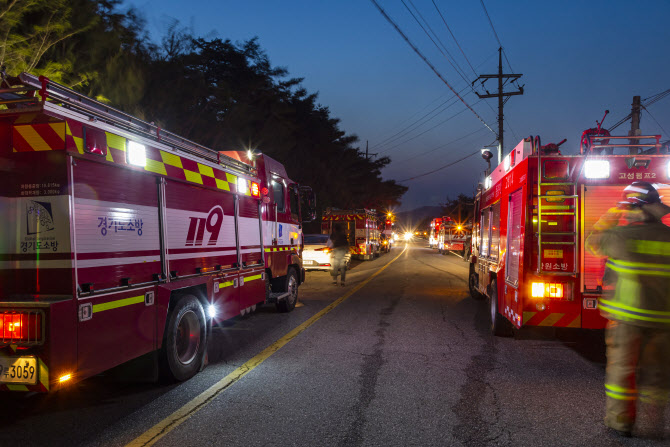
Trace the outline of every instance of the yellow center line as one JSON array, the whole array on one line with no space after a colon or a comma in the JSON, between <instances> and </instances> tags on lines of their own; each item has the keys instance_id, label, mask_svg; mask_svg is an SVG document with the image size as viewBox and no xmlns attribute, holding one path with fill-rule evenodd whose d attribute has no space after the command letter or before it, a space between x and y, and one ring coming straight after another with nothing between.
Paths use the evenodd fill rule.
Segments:
<instances>
[{"instance_id":1,"label":"yellow center line","mask_svg":"<svg viewBox=\"0 0 670 447\"><path fill-rule=\"evenodd\" d=\"M303 323L269 346L264 350L176 411L130 442L126 447L145 447L152 446L163 437L208 404L220 394L258 366L297 336L348 298L366 285L400 257L408 249L407 244L401 253L361 283L340 297Z\"/></svg>"}]
</instances>

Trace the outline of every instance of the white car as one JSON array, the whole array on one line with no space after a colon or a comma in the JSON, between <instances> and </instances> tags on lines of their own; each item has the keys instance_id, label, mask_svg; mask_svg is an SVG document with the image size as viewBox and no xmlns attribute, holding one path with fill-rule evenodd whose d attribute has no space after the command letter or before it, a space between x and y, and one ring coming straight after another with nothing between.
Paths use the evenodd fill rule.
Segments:
<instances>
[{"instance_id":1,"label":"white car","mask_svg":"<svg viewBox=\"0 0 670 447\"><path fill-rule=\"evenodd\" d=\"M331 249L326 246L330 235L322 234L306 234L304 237L303 260L303 267L307 270L330 270L331 266ZM347 267L349 267L351 256L348 252L346 256Z\"/></svg>"}]
</instances>

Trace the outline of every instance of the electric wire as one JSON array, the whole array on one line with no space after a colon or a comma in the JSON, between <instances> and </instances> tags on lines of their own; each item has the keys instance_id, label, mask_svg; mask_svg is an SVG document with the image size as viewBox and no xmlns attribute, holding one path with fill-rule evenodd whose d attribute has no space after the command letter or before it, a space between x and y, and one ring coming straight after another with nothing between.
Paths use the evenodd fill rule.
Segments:
<instances>
[{"instance_id":1,"label":"electric wire","mask_svg":"<svg viewBox=\"0 0 670 447\"><path fill-rule=\"evenodd\" d=\"M496 39L501 49L509 68L511 72L514 72L508 59L506 53L497 33L491 19L489 14L486 8L483 0L480 0L480 2L489 22L490 25Z\"/></svg>"},{"instance_id":2,"label":"electric wire","mask_svg":"<svg viewBox=\"0 0 670 447\"><path fill-rule=\"evenodd\" d=\"M656 119L649 111L646 106L641 106L649 115L655 123L659 126L666 136L669 134L667 132L662 126Z\"/></svg>"},{"instance_id":3,"label":"electric wire","mask_svg":"<svg viewBox=\"0 0 670 447\"><path fill-rule=\"evenodd\" d=\"M411 0L408 0L426 26L425 28L405 2L405 0L401 0L402 3L420 27L436 47L467 85L469 83L464 74L462 69L448 50L444 44L430 26ZM438 45L430 34L426 29L427 27L440 44Z\"/></svg>"},{"instance_id":4,"label":"electric wire","mask_svg":"<svg viewBox=\"0 0 670 447\"><path fill-rule=\"evenodd\" d=\"M446 119L438 123L426 130L417 135L416 135L389 148L379 153L385 153L397 148L417 138L449 121L459 115L468 110L464 108L460 111L452 115ZM476 104L482 101L481 100L474 103Z\"/></svg>"},{"instance_id":5,"label":"electric wire","mask_svg":"<svg viewBox=\"0 0 670 447\"><path fill-rule=\"evenodd\" d=\"M670 89L669 89L662 92L658 93L646 98L641 101L641 107L645 108L661 100L670 95ZM607 129L611 133L615 129L632 118L632 113L630 113Z\"/></svg>"},{"instance_id":6,"label":"electric wire","mask_svg":"<svg viewBox=\"0 0 670 447\"><path fill-rule=\"evenodd\" d=\"M434 6L454 41L463 55L463 56L470 67L474 75L477 76L477 74L474 68L470 62L455 36L446 21L442 13L435 2L435 0L431 0Z\"/></svg>"},{"instance_id":7,"label":"electric wire","mask_svg":"<svg viewBox=\"0 0 670 447\"><path fill-rule=\"evenodd\" d=\"M403 137L412 131L415 130L438 115L446 110L457 102L455 99L455 95L453 95L439 105L399 131L382 141L371 146L371 149L373 149L390 144L398 139ZM454 99L452 103L438 111L439 109ZM434 113L434 115L423 122L422 120ZM464 87L460 92L462 92L468 87Z\"/></svg>"},{"instance_id":8,"label":"electric wire","mask_svg":"<svg viewBox=\"0 0 670 447\"><path fill-rule=\"evenodd\" d=\"M397 181L397 183L400 183L413 180L429 175L447 168L467 159L481 152L478 148L477 150L472 153L441 167L422 174L421 174L401 180Z\"/></svg>"},{"instance_id":9,"label":"electric wire","mask_svg":"<svg viewBox=\"0 0 670 447\"><path fill-rule=\"evenodd\" d=\"M466 138L481 132L485 130L484 128L480 128L463 136L459 138L453 140L446 143L441 144L429 150L415 155L406 159L395 162L399 164L407 162L426 155L433 152L446 147L452 144L462 140Z\"/></svg>"},{"instance_id":10,"label":"electric wire","mask_svg":"<svg viewBox=\"0 0 670 447\"><path fill-rule=\"evenodd\" d=\"M439 73L435 67L421 52L410 40L393 20L379 4L376 0L370 0L384 17L394 28L419 57L425 62L438 77L466 106L482 123L487 128L495 135L495 132L477 113L468 103L464 101L447 80Z\"/></svg>"}]
</instances>

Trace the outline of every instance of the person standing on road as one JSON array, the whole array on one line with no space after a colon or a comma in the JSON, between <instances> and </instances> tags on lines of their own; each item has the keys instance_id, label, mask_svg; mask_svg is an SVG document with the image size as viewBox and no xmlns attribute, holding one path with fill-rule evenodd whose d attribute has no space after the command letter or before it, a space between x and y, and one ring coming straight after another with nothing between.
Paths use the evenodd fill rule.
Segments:
<instances>
[{"instance_id":1,"label":"person standing on road","mask_svg":"<svg viewBox=\"0 0 670 447\"><path fill-rule=\"evenodd\" d=\"M345 286L346 266L346 255L349 251L349 246L347 237L339 223L335 223L333 226L333 231L330 237L328 244L332 250L331 257L331 269L330 273L333 280L333 284L337 284L338 271L341 276L341 286Z\"/></svg>"},{"instance_id":2,"label":"person standing on road","mask_svg":"<svg viewBox=\"0 0 670 447\"><path fill-rule=\"evenodd\" d=\"M631 436L636 420L637 403L639 399L641 417L635 430L642 435L657 438L663 436L665 408L670 390L670 228L661 222L661 218L670 212L670 208L662 203L655 187L648 182L635 182L624 189L623 200L616 209L609 210L596 224L587 244L609 258L606 265L616 277L616 286L613 295L602 295L599 304L600 311L609 321L606 331L607 359L605 387L606 397L605 425L626 437ZM626 225L619 225L625 215Z\"/></svg>"}]
</instances>

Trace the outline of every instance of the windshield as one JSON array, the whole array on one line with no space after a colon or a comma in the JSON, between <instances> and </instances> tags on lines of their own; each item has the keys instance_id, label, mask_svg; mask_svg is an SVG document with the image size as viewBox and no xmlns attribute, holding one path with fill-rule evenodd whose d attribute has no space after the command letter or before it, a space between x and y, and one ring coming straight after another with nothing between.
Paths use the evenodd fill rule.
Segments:
<instances>
[{"instance_id":1,"label":"windshield","mask_svg":"<svg viewBox=\"0 0 670 447\"><path fill-rule=\"evenodd\" d=\"M305 235L304 240L305 245L309 245L326 244L328 240L329 236L327 235Z\"/></svg>"}]
</instances>

